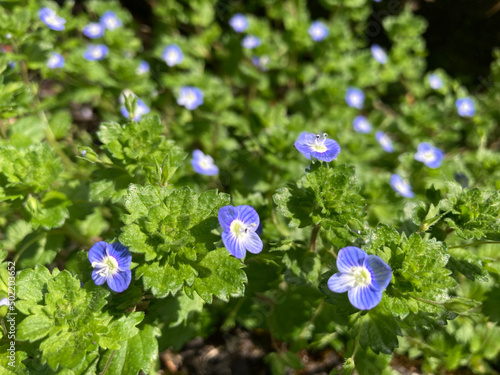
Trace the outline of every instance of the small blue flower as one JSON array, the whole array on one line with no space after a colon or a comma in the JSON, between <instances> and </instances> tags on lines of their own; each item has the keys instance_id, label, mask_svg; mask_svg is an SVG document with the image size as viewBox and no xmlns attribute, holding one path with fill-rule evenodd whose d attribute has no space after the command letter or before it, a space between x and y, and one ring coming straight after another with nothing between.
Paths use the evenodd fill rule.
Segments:
<instances>
[{"instance_id":1,"label":"small blue flower","mask_svg":"<svg viewBox=\"0 0 500 375\"><path fill-rule=\"evenodd\" d=\"M3 306L10 306L10 302L9 302L8 298L2 298L4 299L0 300L0 307Z\"/></svg>"},{"instance_id":2,"label":"small blue flower","mask_svg":"<svg viewBox=\"0 0 500 375\"><path fill-rule=\"evenodd\" d=\"M127 247L117 242L111 244L101 241L93 245L89 251L88 255L90 263L94 269L92 273L92 278L96 285L102 285L106 281L110 289L116 292L122 292L127 289L131 281L131 272L130 268L132 257Z\"/></svg>"},{"instance_id":3,"label":"small blue flower","mask_svg":"<svg viewBox=\"0 0 500 375\"><path fill-rule=\"evenodd\" d=\"M472 99L468 97L464 97L466 98L460 98L456 100L456 105L458 113L461 117L472 117L475 113L475 105Z\"/></svg>"},{"instance_id":4,"label":"small blue flower","mask_svg":"<svg viewBox=\"0 0 500 375\"><path fill-rule=\"evenodd\" d=\"M361 133L370 133L372 130L372 126L371 124L365 116L359 115L353 120L353 127L356 132Z\"/></svg>"},{"instance_id":5,"label":"small blue flower","mask_svg":"<svg viewBox=\"0 0 500 375\"><path fill-rule=\"evenodd\" d=\"M122 22L113 11L107 11L101 16L100 21L101 25L105 28L109 30L113 30L122 26Z\"/></svg>"},{"instance_id":6,"label":"small blue flower","mask_svg":"<svg viewBox=\"0 0 500 375\"><path fill-rule=\"evenodd\" d=\"M393 144L391 139L388 135L381 131L377 131L379 132L376 132L376 138L378 142L386 152L392 153L394 151Z\"/></svg>"},{"instance_id":7,"label":"small blue flower","mask_svg":"<svg viewBox=\"0 0 500 375\"><path fill-rule=\"evenodd\" d=\"M298 151L300 151L307 159L311 159L313 157L321 161L328 162L336 159L341 150L341 148L335 140L327 138L326 132L322 135L312 133L302 132L297 140L294 144Z\"/></svg>"},{"instance_id":8,"label":"small blue flower","mask_svg":"<svg viewBox=\"0 0 500 375\"><path fill-rule=\"evenodd\" d=\"M270 61L269 57L266 55L262 55L264 56L256 56L252 57L252 63L258 68L262 71L267 71L268 69L268 67L267 67Z\"/></svg>"},{"instance_id":9,"label":"small blue flower","mask_svg":"<svg viewBox=\"0 0 500 375\"><path fill-rule=\"evenodd\" d=\"M177 101L179 105L183 106L189 110L193 110L204 103L204 98L203 100L204 95L202 90L198 88L190 86L185 86L181 88Z\"/></svg>"},{"instance_id":10,"label":"small blue flower","mask_svg":"<svg viewBox=\"0 0 500 375\"><path fill-rule=\"evenodd\" d=\"M253 35L249 35L244 37L241 43L244 48L249 49L253 49L260 46L261 44L261 42L259 38Z\"/></svg>"},{"instance_id":11,"label":"small blue flower","mask_svg":"<svg viewBox=\"0 0 500 375\"><path fill-rule=\"evenodd\" d=\"M47 62L47 66L51 69L61 68L64 66L65 62L64 58L61 54L54 52L53 52Z\"/></svg>"},{"instance_id":12,"label":"small blue flower","mask_svg":"<svg viewBox=\"0 0 500 375\"><path fill-rule=\"evenodd\" d=\"M136 68L136 72L138 75L142 75L148 73L150 70L150 66L148 62L144 60L141 60L137 69Z\"/></svg>"},{"instance_id":13,"label":"small blue flower","mask_svg":"<svg viewBox=\"0 0 500 375\"><path fill-rule=\"evenodd\" d=\"M84 58L89 61L95 61L104 59L107 55L109 51L108 47L105 45L101 44L95 45L92 44L88 45L87 49L84 53Z\"/></svg>"},{"instance_id":14,"label":"small blue flower","mask_svg":"<svg viewBox=\"0 0 500 375\"><path fill-rule=\"evenodd\" d=\"M365 96L362 90L357 88L351 87L349 87L346 94L345 99L347 103L349 106L354 108L361 109L363 106Z\"/></svg>"},{"instance_id":15,"label":"small blue flower","mask_svg":"<svg viewBox=\"0 0 500 375\"><path fill-rule=\"evenodd\" d=\"M393 174L390 181L392 188L398 193L407 198L413 198L414 196L411 186L408 182L403 180L398 174Z\"/></svg>"},{"instance_id":16,"label":"small blue flower","mask_svg":"<svg viewBox=\"0 0 500 375\"><path fill-rule=\"evenodd\" d=\"M64 24L67 23L65 19L57 15L55 11L49 8L45 7L39 10L39 17L42 22L46 24L49 28L53 30L60 31L64 30L65 28Z\"/></svg>"},{"instance_id":17,"label":"small blue flower","mask_svg":"<svg viewBox=\"0 0 500 375\"><path fill-rule=\"evenodd\" d=\"M103 25L99 23L90 23L83 28L83 34L89 38L95 39L98 38L102 37L104 35L105 29Z\"/></svg>"},{"instance_id":18,"label":"small blue flower","mask_svg":"<svg viewBox=\"0 0 500 375\"><path fill-rule=\"evenodd\" d=\"M138 97L134 116L134 121L138 121L143 117L141 116L145 115L150 112L150 108L140 99ZM122 115L126 118L129 119L129 113L126 108L125 106L122 106L120 110Z\"/></svg>"},{"instance_id":19,"label":"small blue flower","mask_svg":"<svg viewBox=\"0 0 500 375\"><path fill-rule=\"evenodd\" d=\"M86 150L82 150L81 153L82 157L84 157L85 159L87 152Z\"/></svg>"},{"instance_id":20,"label":"small blue flower","mask_svg":"<svg viewBox=\"0 0 500 375\"><path fill-rule=\"evenodd\" d=\"M191 161L193 168L197 173L211 176L219 174L219 169L214 163L214 161L212 157L208 155L205 155L202 151L198 150L193 150L193 157Z\"/></svg>"},{"instance_id":21,"label":"small blue flower","mask_svg":"<svg viewBox=\"0 0 500 375\"><path fill-rule=\"evenodd\" d=\"M167 65L171 67L179 64L183 61L184 57L184 55L182 51L179 46L175 44L171 44L166 47L163 52L162 55L163 60L165 61Z\"/></svg>"},{"instance_id":22,"label":"small blue flower","mask_svg":"<svg viewBox=\"0 0 500 375\"><path fill-rule=\"evenodd\" d=\"M435 74L430 74L428 78L428 80L429 84L432 89L437 90L443 87L443 81L439 75Z\"/></svg>"},{"instance_id":23,"label":"small blue flower","mask_svg":"<svg viewBox=\"0 0 500 375\"><path fill-rule=\"evenodd\" d=\"M243 14L239 13L237 13L229 20L229 24L236 32L241 33L245 31L248 28L249 24L247 19Z\"/></svg>"},{"instance_id":24,"label":"small blue flower","mask_svg":"<svg viewBox=\"0 0 500 375\"><path fill-rule=\"evenodd\" d=\"M241 260L246 255L246 251L256 254L261 252L263 248L263 243L256 231L260 223L259 215L253 207L246 205L238 206L225 206L220 209L218 215L219 222L222 227L223 231L221 235L224 245L231 255Z\"/></svg>"},{"instance_id":25,"label":"small blue flower","mask_svg":"<svg viewBox=\"0 0 500 375\"><path fill-rule=\"evenodd\" d=\"M371 51L373 58L381 64L385 64L387 62L388 58L386 53L384 49L377 44L375 44L371 46Z\"/></svg>"},{"instance_id":26,"label":"small blue flower","mask_svg":"<svg viewBox=\"0 0 500 375\"><path fill-rule=\"evenodd\" d=\"M417 161L423 162L429 167L433 169L440 167L442 163L444 156L444 152L440 149L431 145L431 144L424 142L418 145L417 152L414 157Z\"/></svg>"},{"instance_id":27,"label":"small blue flower","mask_svg":"<svg viewBox=\"0 0 500 375\"><path fill-rule=\"evenodd\" d=\"M323 22L319 21L314 21L311 25L308 30L308 33L313 40L317 42L322 40L326 38L329 34L329 30L328 28Z\"/></svg>"},{"instance_id":28,"label":"small blue flower","mask_svg":"<svg viewBox=\"0 0 500 375\"><path fill-rule=\"evenodd\" d=\"M383 292L387 287L391 280L392 276L392 269L380 257L373 255L369 255L359 248L353 246L349 246L339 250L336 263L339 272L331 276L328 281L328 286L330 290L336 293L341 293L348 292L348 298L351 304L358 309L363 310L368 310L374 308L382 299Z\"/></svg>"}]
</instances>

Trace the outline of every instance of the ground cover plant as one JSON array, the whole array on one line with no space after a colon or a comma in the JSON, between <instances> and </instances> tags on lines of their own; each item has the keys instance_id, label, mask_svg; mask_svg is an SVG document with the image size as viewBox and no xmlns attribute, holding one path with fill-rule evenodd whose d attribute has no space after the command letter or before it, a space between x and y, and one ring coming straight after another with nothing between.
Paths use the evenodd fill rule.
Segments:
<instances>
[{"instance_id":1,"label":"ground cover plant","mask_svg":"<svg viewBox=\"0 0 500 375\"><path fill-rule=\"evenodd\" d=\"M157 1L151 7L155 22L146 28L116 1L86 1L82 7L68 1L61 6L52 1L0 0L0 236L2 267L0 271L0 367L3 374L156 374L167 371L159 356L166 350L180 351L189 340L235 329L266 333L272 344L264 358L269 374L301 373L304 363L300 353L333 350L341 360L327 370L333 374L399 374L394 358L415 362L420 373L465 373L492 374L500 372L500 276L500 129L500 89L498 84L473 93L443 70L429 71L426 66L425 20L413 14L408 4L367 0L275 1ZM500 80L500 52L491 66L492 82ZM374 24L369 16L382 9L385 18ZM387 36L385 43L373 43L373 33Z\"/></svg>"}]
</instances>

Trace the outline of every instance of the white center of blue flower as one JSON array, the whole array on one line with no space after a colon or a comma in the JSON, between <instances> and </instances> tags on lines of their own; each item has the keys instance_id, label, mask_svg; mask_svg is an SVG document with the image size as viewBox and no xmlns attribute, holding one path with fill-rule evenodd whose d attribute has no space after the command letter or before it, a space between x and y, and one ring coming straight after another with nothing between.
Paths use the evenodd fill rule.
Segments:
<instances>
[{"instance_id":1,"label":"white center of blue flower","mask_svg":"<svg viewBox=\"0 0 500 375\"><path fill-rule=\"evenodd\" d=\"M57 63L58 65L59 59L57 55L53 55L49 58L48 65L51 66L55 66Z\"/></svg>"},{"instance_id":2,"label":"white center of blue flower","mask_svg":"<svg viewBox=\"0 0 500 375\"><path fill-rule=\"evenodd\" d=\"M349 98L352 105L356 107L361 105L362 103L362 99L360 95L356 93L352 93Z\"/></svg>"},{"instance_id":3,"label":"white center of blue flower","mask_svg":"<svg viewBox=\"0 0 500 375\"><path fill-rule=\"evenodd\" d=\"M187 104L185 105L190 106L194 104L196 100L196 96L194 92L192 91L188 91L184 96L183 101Z\"/></svg>"},{"instance_id":4,"label":"white center of blue flower","mask_svg":"<svg viewBox=\"0 0 500 375\"><path fill-rule=\"evenodd\" d=\"M198 163L201 168L207 170L207 169L211 169L214 165L213 160L210 156L206 155L205 155L201 157L200 156L199 162L200 163Z\"/></svg>"},{"instance_id":5,"label":"white center of blue flower","mask_svg":"<svg viewBox=\"0 0 500 375\"><path fill-rule=\"evenodd\" d=\"M251 228L255 227L255 224L252 224L248 225L241 221L241 220L236 219L231 222L230 227L230 231L237 239L241 239L247 236L248 236L249 230Z\"/></svg>"},{"instance_id":6,"label":"white center of blue flower","mask_svg":"<svg viewBox=\"0 0 500 375\"><path fill-rule=\"evenodd\" d=\"M372 280L372 277L370 272L367 268L363 267L352 267L351 270L352 281L354 285L352 286L357 287L363 287L371 284Z\"/></svg>"},{"instance_id":7,"label":"white center of blue flower","mask_svg":"<svg viewBox=\"0 0 500 375\"><path fill-rule=\"evenodd\" d=\"M173 50L171 50L167 52L166 56L166 60L167 60L171 63L175 63L177 60L178 55L177 51Z\"/></svg>"},{"instance_id":8,"label":"white center of blue flower","mask_svg":"<svg viewBox=\"0 0 500 375\"><path fill-rule=\"evenodd\" d=\"M92 265L93 268L98 268L97 273L101 276L107 279L108 278L113 276L119 271L119 267L118 262L115 257L109 256L105 256L102 260L101 262L93 262Z\"/></svg>"},{"instance_id":9,"label":"white center of blue flower","mask_svg":"<svg viewBox=\"0 0 500 375\"><path fill-rule=\"evenodd\" d=\"M316 138L313 143L309 145L311 149L312 150L316 152L323 153L327 151L328 150L325 144L325 142L327 138L327 134L325 132L321 137L318 133L316 136Z\"/></svg>"},{"instance_id":10,"label":"white center of blue flower","mask_svg":"<svg viewBox=\"0 0 500 375\"><path fill-rule=\"evenodd\" d=\"M386 136L381 136L379 140L380 144L384 147L387 148L391 147L391 139Z\"/></svg>"},{"instance_id":11,"label":"white center of blue flower","mask_svg":"<svg viewBox=\"0 0 500 375\"><path fill-rule=\"evenodd\" d=\"M98 48L93 48L90 53L93 58L100 58L102 54L100 49Z\"/></svg>"},{"instance_id":12,"label":"white center of blue flower","mask_svg":"<svg viewBox=\"0 0 500 375\"><path fill-rule=\"evenodd\" d=\"M404 182L402 181L398 181L394 184L394 188L399 192L406 193L408 189L408 185Z\"/></svg>"},{"instance_id":13,"label":"white center of blue flower","mask_svg":"<svg viewBox=\"0 0 500 375\"><path fill-rule=\"evenodd\" d=\"M430 151L423 152L421 158L422 156L422 160L427 163L433 162L436 158L436 157L435 153L431 150L428 150Z\"/></svg>"}]
</instances>

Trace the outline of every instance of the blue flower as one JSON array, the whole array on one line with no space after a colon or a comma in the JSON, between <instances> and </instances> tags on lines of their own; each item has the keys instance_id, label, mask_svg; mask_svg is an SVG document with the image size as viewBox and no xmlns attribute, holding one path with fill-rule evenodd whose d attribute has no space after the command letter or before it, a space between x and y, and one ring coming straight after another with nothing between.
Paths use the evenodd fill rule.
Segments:
<instances>
[{"instance_id":1,"label":"blue flower","mask_svg":"<svg viewBox=\"0 0 500 375\"><path fill-rule=\"evenodd\" d=\"M456 105L458 113L461 117L472 117L475 113L475 107L474 103L472 99L468 97L464 97L466 98L460 98L456 100Z\"/></svg>"},{"instance_id":2,"label":"blue flower","mask_svg":"<svg viewBox=\"0 0 500 375\"><path fill-rule=\"evenodd\" d=\"M341 293L348 292L348 299L353 306L361 310L368 310L373 308L381 301L383 292L391 281L392 275L392 269L380 257L373 255L369 255L357 247L349 246L340 250L338 254L336 264L339 271L330 277L328 281L328 286L330 290L336 293Z\"/></svg>"},{"instance_id":3,"label":"blue flower","mask_svg":"<svg viewBox=\"0 0 500 375\"><path fill-rule=\"evenodd\" d=\"M214 163L214 161L212 157L208 155L205 155L202 151L198 150L193 150L193 157L191 163L195 172L202 174L211 176L219 174L219 169Z\"/></svg>"},{"instance_id":4,"label":"blue flower","mask_svg":"<svg viewBox=\"0 0 500 375\"><path fill-rule=\"evenodd\" d=\"M108 47L106 45L100 44L96 45L90 44L87 48L83 55L86 60L91 61L101 60L105 58L107 55L109 51Z\"/></svg>"},{"instance_id":5,"label":"blue flower","mask_svg":"<svg viewBox=\"0 0 500 375\"><path fill-rule=\"evenodd\" d=\"M378 142L385 151L391 153L394 151L392 141L388 135L381 131L377 131L379 132L376 132L376 138Z\"/></svg>"},{"instance_id":6,"label":"blue flower","mask_svg":"<svg viewBox=\"0 0 500 375\"><path fill-rule=\"evenodd\" d=\"M141 60L137 69L136 68L136 72L138 75L142 75L148 73L150 70L150 66L148 62L144 60Z\"/></svg>"},{"instance_id":7,"label":"blue flower","mask_svg":"<svg viewBox=\"0 0 500 375\"><path fill-rule=\"evenodd\" d=\"M47 62L47 65L50 69L61 68L63 67L65 62L64 58L61 54L54 52L53 52Z\"/></svg>"},{"instance_id":8,"label":"blue flower","mask_svg":"<svg viewBox=\"0 0 500 375\"><path fill-rule=\"evenodd\" d=\"M183 106L189 110L193 110L204 103L203 99L204 95L202 90L198 88L190 86L185 86L181 88L177 101L179 105Z\"/></svg>"},{"instance_id":9,"label":"blue flower","mask_svg":"<svg viewBox=\"0 0 500 375\"><path fill-rule=\"evenodd\" d=\"M388 58L386 53L384 49L377 44L375 44L371 46L371 51L373 58L377 61L382 64L384 64L387 62Z\"/></svg>"},{"instance_id":10,"label":"blue flower","mask_svg":"<svg viewBox=\"0 0 500 375\"><path fill-rule=\"evenodd\" d=\"M356 132L361 133L370 133L372 130L372 126L371 124L365 116L360 115L356 117L355 117L353 121L353 127Z\"/></svg>"},{"instance_id":11,"label":"blue flower","mask_svg":"<svg viewBox=\"0 0 500 375\"><path fill-rule=\"evenodd\" d=\"M253 49L261 45L261 42L259 38L253 35L249 35L244 37L241 43L243 47L249 49Z\"/></svg>"},{"instance_id":12,"label":"blue flower","mask_svg":"<svg viewBox=\"0 0 500 375\"><path fill-rule=\"evenodd\" d=\"M263 243L256 231L260 223L259 215L253 207L246 205L238 206L225 206L220 209L218 215L219 222L222 227L223 231L221 235L225 247L233 256L239 259L243 258L248 251L254 254L260 253L263 248Z\"/></svg>"},{"instance_id":13,"label":"blue flower","mask_svg":"<svg viewBox=\"0 0 500 375\"><path fill-rule=\"evenodd\" d=\"M357 88L351 87L349 87L346 94L345 99L347 103L349 106L354 108L361 109L363 106L365 96L362 90Z\"/></svg>"},{"instance_id":14,"label":"blue flower","mask_svg":"<svg viewBox=\"0 0 500 375\"><path fill-rule=\"evenodd\" d=\"M440 167L442 163L444 156L444 152L440 149L435 147L428 143L424 142L418 145L417 152L414 157L417 161L422 162L429 167L433 169Z\"/></svg>"},{"instance_id":15,"label":"blue flower","mask_svg":"<svg viewBox=\"0 0 500 375\"><path fill-rule=\"evenodd\" d=\"M3 306L10 306L10 303L8 298L2 298L4 299L0 300L0 307Z\"/></svg>"},{"instance_id":16,"label":"blue flower","mask_svg":"<svg viewBox=\"0 0 500 375\"><path fill-rule=\"evenodd\" d=\"M42 22L46 24L49 28L53 30L60 31L64 30L65 28L64 24L67 23L65 19L57 15L55 11L49 8L45 7L39 10L39 17Z\"/></svg>"},{"instance_id":17,"label":"blue flower","mask_svg":"<svg viewBox=\"0 0 500 375\"><path fill-rule=\"evenodd\" d=\"M321 161L328 162L336 159L341 149L337 142L332 139L328 139L326 132L322 135L312 133L302 132L297 140L294 144L297 149L308 159L315 158Z\"/></svg>"},{"instance_id":18,"label":"blue flower","mask_svg":"<svg viewBox=\"0 0 500 375\"><path fill-rule=\"evenodd\" d=\"M428 80L429 84L432 89L437 90L443 87L443 81L438 74L431 74L430 76L429 74Z\"/></svg>"},{"instance_id":19,"label":"blue flower","mask_svg":"<svg viewBox=\"0 0 500 375\"><path fill-rule=\"evenodd\" d=\"M413 198L414 196L411 186L408 182L403 180L398 174L393 174L390 181L392 188L398 193L407 198Z\"/></svg>"},{"instance_id":20,"label":"blue flower","mask_svg":"<svg viewBox=\"0 0 500 375\"><path fill-rule=\"evenodd\" d=\"M142 117L144 115L150 112L150 108L140 99L138 97L134 116L134 121L139 121ZM122 115L126 118L129 119L129 113L126 108L125 106L122 106L120 110Z\"/></svg>"},{"instance_id":21,"label":"blue flower","mask_svg":"<svg viewBox=\"0 0 500 375\"><path fill-rule=\"evenodd\" d=\"M113 11L107 11L101 16L100 20L100 24L104 27L109 30L113 30L122 26L122 22L116 15Z\"/></svg>"},{"instance_id":22,"label":"blue flower","mask_svg":"<svg viewBox=\"0 0 500 375\"><path fill-rule=\"evenodd\" d=\"M162 58L163 58L167 65L171 67L181 63L183 61L184 57L183 53L179 46L175 44L172 44L167 46L164 50L162 54Z\"/></svg>"},{"instance_id":23,"label":"blue flower","mask_svg":"<svg viewBox=\"0 0 500 375\"><path fill-rule=\"evenodd\" d=\"M308 29L308 33L314 41L318 42L326 38L329 34L329 30L328 28L323 22L319 21L314 21Z\"/></svg>"},{"instance_id":24,"label":"blue flower","mask_svg":"<svg viewBox=\"0 0 500 375\"><path fill-rule=\"evenodd\" d=\"M132 257L127 247L117 242L111 244L101 241L93 245L89 251L88 255L90 263L94 269L92 273L92 278L96 285L102 285L106 281L110 289L116 292L122 292L127 289L131 281L131 272L130 268Z\"/></svg>"},{"instance_id":25,"label":"blue flower","mask_svg":"<svg viewBox=\"0 0 500 375\"><path fill-rule=\"evenodd\" d=\"M95 39L98 38L102 37L104 35L105 29L100 23L90 23L83 28L83 34L89 38Z\"/></svg>"},{"instance_id":26,"label":"blue flower","mask_svg":"<svg viewBox=\"0 0 500 375\"><path fill-rule=\"evenodd\" d=\"M252 63L262 71L267 71L268 69L268 67L267 67L270 61L269 57L266 55L262 55L264 56L256 56L252 57Z\"/></svg>"},{"instance_id":27,"label":"blue flower","mask_svg":"<svg viewBox=\"0 0 500 375\"><path fill-rule=\"evenodd\" d=\"M248 27L249 26L247 18L242 14L241 13L237 13L229 20L229 24L234 30L235 31L239 33L244 32Z\"/></svg>"}]
</instances>

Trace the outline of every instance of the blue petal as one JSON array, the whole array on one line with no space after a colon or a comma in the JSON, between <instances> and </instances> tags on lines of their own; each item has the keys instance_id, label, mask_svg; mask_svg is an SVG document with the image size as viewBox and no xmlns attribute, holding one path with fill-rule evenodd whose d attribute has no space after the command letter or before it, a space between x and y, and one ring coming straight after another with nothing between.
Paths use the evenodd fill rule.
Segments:
<instances>
[{"instance_id":1,"label":"blue petal","mask_svg":"<svg viewBox=\"0 0 500 375\"><path fill-rule=\"evenodd\" d=\"M341 150L340 146L338 144L335 140L330 139L326 139L324 144L327 148L327 151L323 152L310 151L310 156L314 157L319 160L326 162L330 162L335 159L336 159Z\"/></svg>"},{"instance_id":2,"label":"blue petal","mask_svg":"<svg viewBox=\"0 0 500 375\"><path fill-rule=\"evenodd\" d=\"M339 271L345 273L350 272L352 267L357 267L362 266L365 259L367 255L364 251L358 248L353 246L349 246L344 248L339 251L336 264Z\"/></svg>"},{"instance_id":3,"label":"blue petal","mask_svg":"<svg viewBox=\"0 0 500 375\"><path fill-rule=\"evenodd\" d=\"M95 262L101 262L103 258L107 255L106 250L106 248L108 244L104 241L100 241L96 243L95 243L90 249L88 254L89 260L91 264Z\"/></svg>"},{"instance_id":4,"label":"blue petal","mask_svg":"<svg viewBox=\"0 0 500 375\"><path fill-rule=\"evenodd\" d=\"M97 268L93 270L92 274L92 278L94 281L96 285L101 285L106 281L105 277L99 275L98 273L98 269Z\"/></svg>"},{"instance_id":5,"label":"blue petal","mask_svg":"<svg viewBox=\"0 0 500 375\"><path fill-rule=\"evenodd\" d=\"M331 291L338 293L343 293L353 288L355 280L350 273L341 273L341 272L333 275L329 278L328 282L328 286Z\"/></svg>"},{"instance_id":6,"label":"blue petal","mask_svg":"<svg viewBox=\"0 0 500 375\"><path fill-rule=\"evenodd\" d=\"M196 160L203 158L206 155L200 150L196 149L195 151L194 149L192 156L193 154L193 159Z\"/></svg>"},{"instance_id":7,"label":"blue petal","mask_svg":"<svg viewBox=\"0 0 500 375\"><path fill-rule=\"evenodd\" d=\"M127 289L130 284L131 280L131 272L128 268L127 270L118 272L113 276L109 278L108 277L107 283L111 290L112 290L119 293L122 292Z\"/></svg>"},{"instance_id":8,"label":"blue petal","mask_svg":"<svg viewBox=\"0 0 500 375\"><path fill-rule=\"evenodd\" d=\"M373 289L369 285L364 287L357 287L352 289L348 291L348 298L352 305L357 308L361 310L367 310L371 309L377 305L381 301L382 297L382 291Z\"/></svg>"},{"instance_id":9,"label":"blue petal","mask_svg":"<svg viewBox=\"0 0 500 375\"><path fill-rule=\"evenodd\" d=\"M117 260L120 270L125 270L130 268L132 257L130 253L128 248L119 242L112 243L107 246L107 251L108 255L113 256Z\"/></svg>"},{"instance_id":10,"label":"blue petal","mask_svg":"<svg viewBox=\"0 0 500 375\"><path fill-rule=\"evenodd\" d=\"M236 219L238 215L238 211L236 207L228 205L223 207L219 209L218 216L218 220L224 231L229 231L230 226L232 221Z\"/></svg>"},{"instance_id":11,"label":"blue petal","mask_svg":"<svg viewBox=\"0 0 500 375\"><path fill-rule=\"evenodd\" d=\"M372 280L371 284L374 289L383 290L387 287L391 280L392 276L392 271L391 267L384 262L380 257L373 255L368 255L365 259L364 263L365 267L369 270L371 274Z\"/></svg>"},{"instance_id":12,"label":"blue petal","mask_svg":"<svg viewBox=\"0 0 500 375\"><path fill-rule=\"evenodd\" d=\"M252 207L247 205L241 205L236 207L237 211L238 211L237 218L242 221L242 222L248 226L252 225L253 224L254 225L248 228L251 231L256 231L260 223L260 219L258 214L256 210Z\"/></svg>"},{"instance_id":13,"label":"blue petal","mask_svg":"<svg viewBox=\"0 0 500 375\"><path fill-rule=\"evenodd\" d=\"M221 235L224 244L226 248L229 252L232 255L236 258L241 259L245 256L246 252L246 251L243 245L233 234L228 231L224 231Z\"/></svg>"},{"instance_id":14,"label":"blue petal","mask_svg":"<svg viewBox=\"0 0 500 375\"><path fill-rule=\"evenodd\" d=\"M261 252L263 248L263 243L258 234L254 232L248 232L248 237L244 239L243 244L243 245L246 249L248 251L254 254L257 254Z\"/></svg>"}]
</instances>

